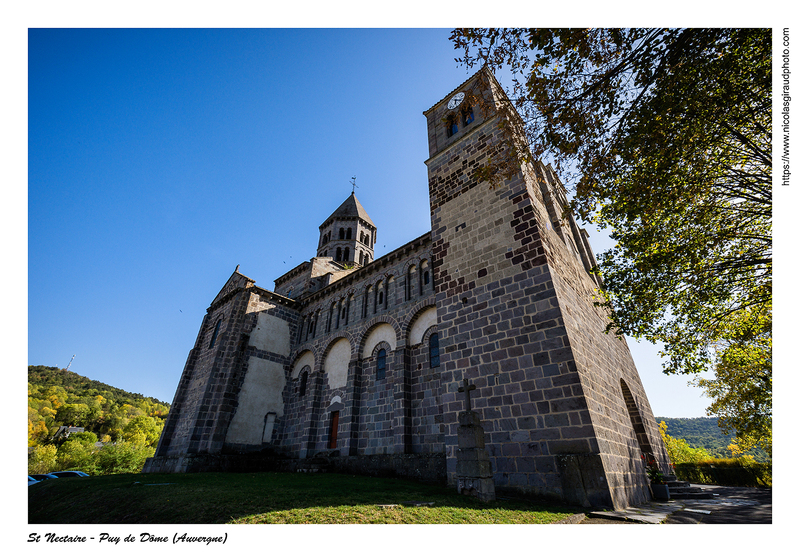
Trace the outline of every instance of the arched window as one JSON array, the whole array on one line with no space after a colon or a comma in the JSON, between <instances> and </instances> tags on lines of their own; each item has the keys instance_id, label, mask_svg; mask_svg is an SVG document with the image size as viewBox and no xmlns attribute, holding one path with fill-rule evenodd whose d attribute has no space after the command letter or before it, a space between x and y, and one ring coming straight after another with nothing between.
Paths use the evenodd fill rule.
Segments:
<instances>
[{"instance_id":1,"label":"arched window","mask_svg":"<svg viewBox=\"0 0 800 552\"><path fill-rule=\"evenodd\" d=\"M447 137L451 137L458 132L458 122L455 116L450 116L447 121Z\"/></svg>"},{"instance_id":2,"label":"arched window","mask_svg":"<svg viewBox=\"0 0 800 552\"><path fill-rule=\"evenodd\" d=\"M343 256L342 261L345 262L349 261L349 252L350 252L349 248L346 248L345 247Z\"/></svg>"},{"instance_id":3,"label":"arched window","mask_svg":"<svg viewBox=\"0 0 800 552\"><path fill-rule=\"evenodd\" d=\"M462 118L463 126L465 127L474 122L474 115L472 107L470 107L462 111Z\"/></svg>"},{"instance_id":4,"label":"arched window","mask_svg":"<svg viewBox=\"0 0 800 552\"><path fill-rule=\"evenodd\" d=\"M327 323L326 332L330 332L332 328L332 323L334 315L335 308L335 304L331 304L330 310L329 311L329 315Z\"/></svg>"},{"instance_id":5,"label":"arched window","mask_svg":"<svg viewBox=\"0 0 800 552\"><path fill-rule=\"evenodd\" d=\"M322 245L323 245L327 244L328 240L328 235L326 234L327 235L323 235L322 241Z\"/></svg>"},{"instance_id":6,"label":"arched window","mask_svg":"<svg viewBox=\"0 0 800 552\"><path fill-rule=\"evenodd\" d=\"M213 348L217 339L222 319L220 318L217 322L209 345L209 349Z\"/></svg>"},{"instance_id":7,"label":"arched window","mask_svg":"<svg viewBox=\"0 0 800 552\"><path fill-rule=\"evenodd\" d=\"M385 349L381 349L377 354L376 373L376 380L381 380L385 378L386 366L386 358L387 354Z\"/></svg>"},{"instance_id":8,"label":"arched window","mask_svg":"<svg viewBox=\"0 0 800 552\"><path fill-rule=\"evenodd\" d=\"M359 264L364 265L365 256L363 251L361 251L359 257Z\"/></svg>"},{"instance_id":9,"label":"arched window","mask_svg":"<svg viewBox=\"0 0 800 552\"><path fill-rule=\"evenodd\" d=\"M336 252L336 256L335 260L337 261L341 261L342 259L342 252L340 247L337 247Z\"/></svg>"},{"instance_id":10,"label":"arched window","mask_svg":"<svg viewBox=\"0 0 800 552\"><path fill-rule=\"evenodd\" d=\"M429 339L429 364L431 368L438 368L440 365L440 361L439 344L438 333L432 333Z\"/></svg>"},{"instance_id":11,"label":"arched window","mask_svg":"<svg viewBox=\"0 0 800 552\"><path fill-rule=\"evenodd\" d=\"M412 299L413 295L414 284L414 280L417 274L417 269L415 265L410 266L407 274L405 290L406 300Z\"/></svg>"},{"instance_id":12,"label":"arched window","mask_svg":"<svg viewBox=\"0 0 800 552\"><path fill-rule=\"evenodd\" d=\"M376 285L375 292L375 300L373 313L377 313L378 305L382 305L384 297L383 287L383 282L379 281Z\"/></svg>"},{"instance_id":13,"label":"arched window","mask_svg":"<svg viewBox=\"0 0 800 552\"><path fill-rule=\"evenodd\" d=\"M299 396L305 396L307 388L308 376L308 372L304 371L301 376L299 390Z\"/></svg>"},{"instance_id":14,"label":"arched window","mask_svg":"<svg viewBox=\"0 0 800 552\"><path fill-rule=\"evenodd\" d=\"M348 228L346 232L346 239L348 240L352 239L352 228Z\"/></svg>"},{"instance_id":15,"label":"arched window","mask_svg":"<svg viewBox=\"0 0 800 552\"><path fill-rule=\"evenodd\" d=\"M340 228L339 231L339 239L345 239L345 230L342 228Z\"/></svg>"},{"instance_id":16,"label":"arched window","mask_svg":"<svg viewBox=\"0 0 800 552\"><path fill-rule=\"evenodd\" d=\"M365 290L363 300L363 309L362 318L366 318L368 314L368 311L369 297L372 290L372 286L368 286Z\"/></svg>"}]
</instances>

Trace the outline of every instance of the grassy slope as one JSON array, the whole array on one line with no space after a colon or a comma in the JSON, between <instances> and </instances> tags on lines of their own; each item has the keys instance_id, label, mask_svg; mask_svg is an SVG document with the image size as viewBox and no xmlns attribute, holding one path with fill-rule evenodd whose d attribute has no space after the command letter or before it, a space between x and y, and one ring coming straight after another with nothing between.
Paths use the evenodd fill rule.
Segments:
<instances>
[{"instance_id":1,"label":"grassy slope","mask_svg":"<svg viewBox=\"0 0 800 552\"><path fill-rule=\"evenodd\" d=\"M432 524L455 523L553 523L574 514L577 510L552 504L518 500L499 500L487 505L473 498L459 496L452 489L400 480L334 474L209 473L205 474L136 474L50 480L29 487L29 523L91 523L114 524L167 523L171 524L266 523L411 523ZM410 501L433 502L433 506L415 506L402 504Z\"/></svg>"}]
</instances>

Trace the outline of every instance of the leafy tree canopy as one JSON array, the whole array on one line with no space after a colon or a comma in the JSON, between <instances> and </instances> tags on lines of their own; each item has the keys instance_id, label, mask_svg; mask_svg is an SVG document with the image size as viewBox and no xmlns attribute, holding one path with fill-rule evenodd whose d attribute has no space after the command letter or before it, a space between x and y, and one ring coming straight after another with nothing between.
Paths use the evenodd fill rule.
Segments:
<instances>
[{"instance_id":1,"label":"leafy tree canopy","mask_svg":"<svg viewBox=\"0 0 800 552\"><path fill-rule=\"evenodd\" d=\"M604 281L603 304L611 307L609 330L663 343L666 373L695 373L713 366L731 314L769 316L771 311L771 34L769 29L456 29L450 39L464 53L459 62L496 71L507 66L515 75L509 95L524 121L529 151L509 136L507 151L551 161L573 191L572 209L581 219L610 228L618 246L599 257L599 271ZM501 174L514 168L499 159L489 173Z\"/></svg>"},{"instance_id":2,"label":"leafy tree canopy","mask_svg":"<svg viewBox=\"0 0 800 552\"><path fill-rule=\"evenodd\" d=\"M761 312L753 313L743 310L732 315L724 324L717 347L714 379L697 378L695 382L713 400L707 410L708 414L719 416L720 426L727 431L733 430L737 436L731 451L741 454L759 446L771 456L772 442L772 354L772 344L771 317Z\"/></svg>"}]
</instances>

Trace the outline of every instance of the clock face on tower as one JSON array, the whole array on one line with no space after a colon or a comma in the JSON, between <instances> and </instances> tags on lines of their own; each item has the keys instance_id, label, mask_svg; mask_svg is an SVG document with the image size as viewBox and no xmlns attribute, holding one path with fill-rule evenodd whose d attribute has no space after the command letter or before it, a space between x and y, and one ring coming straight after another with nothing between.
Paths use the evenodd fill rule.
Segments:
<instances>
[{"instance_id":1,"label":"clock face on tower","mask_svg":"<svg viewBox=\"0 0 800 552\"><path fill-rule=\"evenodd\" d=\"M452 97L448 103L447 107L451 110L457 108L463 100L465 96L464 92L459 92Z\"/></svg>"}]
</instances>

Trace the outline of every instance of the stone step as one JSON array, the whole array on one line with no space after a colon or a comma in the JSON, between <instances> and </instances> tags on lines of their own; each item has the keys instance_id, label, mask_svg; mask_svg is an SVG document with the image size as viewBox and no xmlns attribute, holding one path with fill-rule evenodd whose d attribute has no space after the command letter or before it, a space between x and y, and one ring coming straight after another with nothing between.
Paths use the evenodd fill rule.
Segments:
<instances>
[{"instance_id":1,"label":"stone step","mask_svg":"<svg viewBox=\"0 0 800 552\"><path fill-rule=\"evenodd\" d=\"M674 486L670 485L670 490L672 493L674 489L675 492L703 492L703 490L697 487L692 486L689 484L681 486Z\"/></svg>"},{"instance_id":2,"label":"stone step","mask_svg":"<svg viewBox=\"0 0 800 552\"><path fill-rule=\"evenodd\" d=\"M684 490L678 491L674 491L670 488L670 499L712 499L716 497L713 493L699 489L692 490L690 493Z\"/></svg>"},{"instance_id":3,"label":"stone step","mask_svg":"<svg viewBox=\"0 0 800 552\"><path fill-rule=\"evenodd\" d=\"M671 491L673 488L677 488L690 487L691 484L687 482L683 481L680 481L675 480L671 481L665 481L665 482L669 487Z\"/></svg>"}]
</instances>

